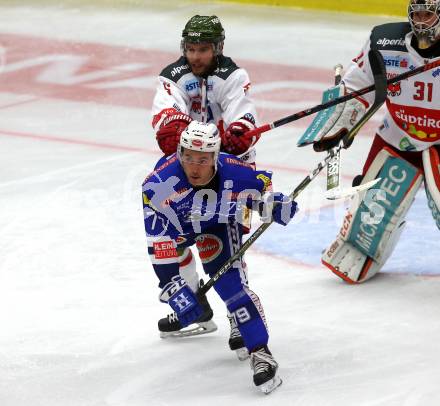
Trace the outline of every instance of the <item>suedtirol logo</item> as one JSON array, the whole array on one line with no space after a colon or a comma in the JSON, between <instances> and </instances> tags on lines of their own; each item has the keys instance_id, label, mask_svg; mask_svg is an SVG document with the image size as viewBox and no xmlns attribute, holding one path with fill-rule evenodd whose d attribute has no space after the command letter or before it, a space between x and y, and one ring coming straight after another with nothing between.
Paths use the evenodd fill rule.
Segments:
<instances>
[{"instance_id":1,"label":"suedtirol logo","mask_svg":"<svg viewBox=\"0 0 440 406\"><path fill-rule=\"evenodd\" d=\"M437 110L411 106L406 106L395 103L389 103L388 109L393 119L393 121L413 139L426 142L434 142L440 140L440 114Z\"/></svg>"}]
</instances>

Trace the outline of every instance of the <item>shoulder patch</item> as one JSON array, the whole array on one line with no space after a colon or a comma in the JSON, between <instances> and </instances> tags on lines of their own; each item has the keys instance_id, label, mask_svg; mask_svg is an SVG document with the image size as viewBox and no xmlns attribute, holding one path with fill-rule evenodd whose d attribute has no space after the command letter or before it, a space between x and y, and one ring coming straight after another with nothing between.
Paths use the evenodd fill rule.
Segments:
<instances>
[{"instance_id":1,"label":"shoulder patch","mask_svg":"<svg viewBox=\"0 0 440 406\"><path fill-rule=\"evenodd\" d=\"M144 179L143 184L144 185L154 177L158 176L160 173L162 171L169 166L177 161L178 161L177 155L175 155L168 159L166 158L162 158L158 161L158 165L155 168L153 172L152 172Z\"/></svg>"},{"instance_id":2,"label":"shoulder patch","mask_svg":"<svg viewBox=\"0 0 440 406\"><path fill-rule=\"evenodd\" d=\"M226 157L225 160L226 163L232 165L238 166L245 167L249 168L253 170L254 168L249 164L245 162L238 158Z\"/></svg>"},{"instance_id":3,"label":"shoulder patch","mask_svg":"<svg viewBox=\"0 0 440 406\"><path fill-rule=\"evenodd\" d=\"M218 59L219 61L219 65L215 71L214 71L213 75L225 80L235 71L239 69L240 69L231 58L220 55Z\"/></svg>"},{"instance_id":4,"label":"shoulder patch","mask_svg":"<svg viewBox=\"0 0 440 406\"><path fill-rule=\"evenodd\" d=\"M383 50L406 51L405 37L411 30L411 25L407 22L399 22L397 23L390 23L377 26L373 28L370 38L371 44L371 49Z\"/></svg>"},{"instance_id":5,"label":"shoulder patch","mask_svg":"<svg viewBox=\"0 0 440 406\"><path fill-rule=\"evenodd\" d=\"M171 64L164 68L160 74L160 76L162 76L172 81L177 83L178 80L184 75L191 72L190 68L187 62L185 57L182 56L175 62Z\"/></svg>"}]
</instances>

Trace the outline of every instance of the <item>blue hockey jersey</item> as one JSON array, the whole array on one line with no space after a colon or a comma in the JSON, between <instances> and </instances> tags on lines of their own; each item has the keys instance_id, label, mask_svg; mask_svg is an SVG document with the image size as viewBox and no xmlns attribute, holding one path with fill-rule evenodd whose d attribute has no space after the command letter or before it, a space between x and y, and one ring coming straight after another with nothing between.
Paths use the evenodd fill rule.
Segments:
<instances>
[{"instance_id":1,"label":"blue hockey jersey","mask_svg":"<svg viewBox=\"0 0 440 406\"><path fill-rule=\"evenodd\" d=\"M251 208L253 203L260 200L263 193L271 190L272 172L255 170L252 166L242 161L233 155L219 153L217 172L214 178L208 185L201 187L193 187L188 181L176 154L158 161L154 171L142 182L145 229L148 237L168 236L175 240L180 236L192 237L219 223L227 223L235 219L240 222L244 208Z\"/></svg>"}]
</instances>

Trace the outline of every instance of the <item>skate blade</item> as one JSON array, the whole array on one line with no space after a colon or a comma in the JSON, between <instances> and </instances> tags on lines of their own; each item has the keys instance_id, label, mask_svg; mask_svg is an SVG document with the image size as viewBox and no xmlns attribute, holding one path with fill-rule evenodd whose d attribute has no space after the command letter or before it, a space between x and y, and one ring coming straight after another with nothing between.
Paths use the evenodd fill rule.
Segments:
<instances>
[{"instance_id":1,"label":"skate blade","mask_svg":"<svg viewBox=\"0 0 440 406\"><path fill-rule=\"evenodd\" d=\"M275 375L275 377L257 387L263 392L263 393L267 395L271 393L278 387L282 384L282 382L281 378L277 375Z\"/></svg>"},{"instance_id":2,"label":"skate blade","mask_svg":"<svg viewBox=\"0 0 440 406\"><path fill-rule=\"evenodd\" d=\"M214 321L210 320L211 321L205 322L195 323L190 325L183 329L177 331L167 332L160 332L160 338L179 338L199 335L206 334L216 331L218 327L217 326Z\"/></svg>"},{"instance_id":3,"label":"skate blade","mask_svg":"<svg viewBox=\"0 0 440 406\"><path fill-rule=\"evenodd\" d=\"M238 360L243 361L247 360L250 356L248 351L246 347L243 347L236 350L235 350Z\"/></svg>"}]
</instances>

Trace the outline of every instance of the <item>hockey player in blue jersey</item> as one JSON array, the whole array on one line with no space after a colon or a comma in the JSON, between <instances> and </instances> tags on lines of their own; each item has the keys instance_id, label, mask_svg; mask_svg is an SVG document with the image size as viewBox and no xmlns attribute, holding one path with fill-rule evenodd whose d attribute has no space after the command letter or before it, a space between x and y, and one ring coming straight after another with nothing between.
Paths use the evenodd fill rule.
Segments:
<instances>
[{"instance_id":1,"label":"hockey player in blue jersey","mask_svg":"<svg viewBox=\"0 0 440 406\"><path fill-rule=\"evenodd\" d=\"M258 210L264 221L272 220L285 226L296 213L296 203L280 193L271 193L271 172L257 171L252 166L229 154L219 153L221 141L217 127L213 124L206 124L194 121L182 133L177 153L160 160L151 174L144 180L143 187L144 219L148 243L148 250L161 290L160 300L169 303L175 312L166 319L171 333L176 330L171 324L178 323L180 329L197 322L199 328L203 328L204 318L211 322L211 317L206 316L206 298L198 294L199 282L181 273L185 267L179 266L179 256L188 246L196 245L204 270L210 277L242 246L242 211L246 207ZM267 394L282 383L277 373L278 365L268 348L268 331L262 306L258 297L248 286L246 265L242 257L213 286L225 304L234 324L235 335L241 343L238 354L239 359L246 359L250 354L254 384ZM162 335L166 335L167 329L159 325Z\"/></svg>"},{"instance_id":2,"label":"hockey player in blue jersey","mask_svg":"<svg viewBox=\"0 0 440 406\"><path fill-rule=\"evenodd\" d=\"M221 150L238 156L245 162L254 163L256 158L255 144L260 136L248 136L250 130L254 129L258 122L257 111L251 97L251 82L247 71L235 63L233 59L224 55L225 30L219 18L215 16L194 15L186 23L183 29L181 39L181 58L165 67L158 76L156 92L151 109L152 123L158 145L166 157L176 153L181 134L192 120L215 124L220 131L221 143ZM199 279L195 267L195 259L191 250L187 248L179 257L182 269L188 279L194 280ZM213 313L206 300L204 323L201 330L193 329L193 333L209 333L218 329L213 320ZM175 337L190 334L179 330L177 323L170 323L165 317L158 322L162 333ZM238 346L241 342L234 335L233 320L229 319L231 326L231 343ZM250 211L244 213L250 226Z\"/></svg>"}]
</instances>

